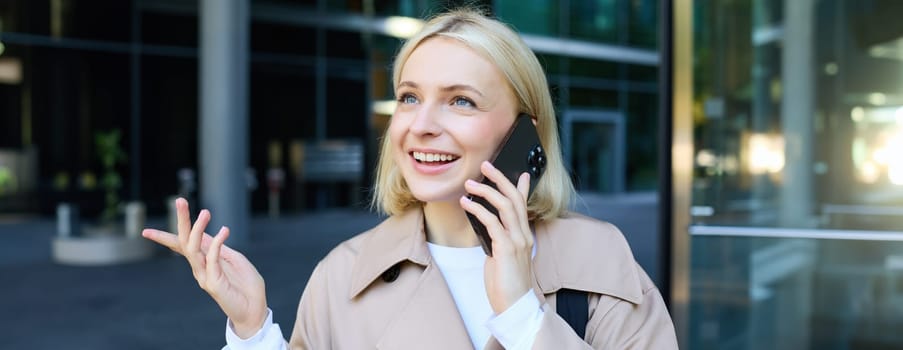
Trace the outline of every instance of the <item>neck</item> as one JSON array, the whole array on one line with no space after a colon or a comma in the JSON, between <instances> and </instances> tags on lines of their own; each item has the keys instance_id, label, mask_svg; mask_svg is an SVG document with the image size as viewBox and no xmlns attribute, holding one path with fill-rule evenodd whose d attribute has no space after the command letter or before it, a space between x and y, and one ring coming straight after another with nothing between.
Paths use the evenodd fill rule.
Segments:
<instances>
[{"instance_id":1,"label":"neck","mask_svg":"<svg viewBox=\"0 0 903 350\"><path fill-rule=\"evenodd\" d=\"M456 200L449 202L430 202L423 205L423 209L427 241L434 244L453 247L473 247L479 245L479 241L471 226L464 210Z\"/></svg>"}]
</instances>

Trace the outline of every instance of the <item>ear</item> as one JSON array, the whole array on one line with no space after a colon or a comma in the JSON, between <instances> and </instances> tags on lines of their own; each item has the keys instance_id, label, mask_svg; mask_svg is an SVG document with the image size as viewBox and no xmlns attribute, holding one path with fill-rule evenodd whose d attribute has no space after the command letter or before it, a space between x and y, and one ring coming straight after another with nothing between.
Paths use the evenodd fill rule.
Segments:
<instances>
[{"instance_id":1,"label":"ear","mask_svg":"<svg viewBox=\"0 0 903 350\"><path fill-rule=\"evenodd\" d=\"M537 124L537 120L538 121L536 117L531 116L531 119L534 126L538 125Z\"/></svg>"}]
</instances>

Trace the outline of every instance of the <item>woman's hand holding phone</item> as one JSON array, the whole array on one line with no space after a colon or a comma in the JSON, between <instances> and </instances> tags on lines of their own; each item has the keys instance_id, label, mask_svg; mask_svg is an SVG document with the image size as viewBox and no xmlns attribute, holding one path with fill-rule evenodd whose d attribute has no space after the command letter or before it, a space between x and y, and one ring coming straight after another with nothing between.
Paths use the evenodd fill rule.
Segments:
<instances>
[{"instance_id":1,"label":"woman's hand holding phone","mask_svg":"<svg viewBox=\"0 0 903 350\"><path fill-rule=\"evenodd\" d=\"M460 198L460 204L464 210L474 215L485 226L492 240L492 256L487 256L484 275L488 298L493 311L497 314L501 314L532 288L534 280L532 261L533 236L528 219L527 202L530 185L530 176L527 172L520 175L516 186L507 179L504 174L487 161L481 165L481 172L498 186L498 190L474 180L468 180L465 185L466 191L470 194L484 198L493 206L498 209L498 217L480 204L465 197Z\"/></svg>"},{"instance_id":2,"label":"woman's hand holding phone","mask_svg":"<svg viewBox=\"0 0 903 350\"><path fill-rule=\"evenodd\" d=\"M152 229L145 229L142 234L146 238L167 247L186 258L191 266L192 272L200 287L212 297L232 322L236 335L242 338L248 338L254 335L262 326L268 314L264 280L250 261L243 254L223 244L229 235L229 228L222 227L215 238L204 232L210 220L210 211L202 210L194 224L190 220L188 202L180 197L176 202L178 221L178 234Z\"/></svg>"}]
</instances>

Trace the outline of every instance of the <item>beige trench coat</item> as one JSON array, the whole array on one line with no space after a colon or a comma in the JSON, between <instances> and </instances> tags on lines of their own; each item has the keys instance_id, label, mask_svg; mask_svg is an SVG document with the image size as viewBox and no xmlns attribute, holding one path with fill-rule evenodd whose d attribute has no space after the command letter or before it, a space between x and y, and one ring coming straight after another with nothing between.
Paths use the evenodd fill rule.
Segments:
<instances>
[{"instance_id":1,"label":"beige trench coat","mask_svg":"<svg viewBox=\"0 0 903 350\"><path fill-rule=\"evenodd\" d=\"M443 276L431 259L424 233L422 211L418 209L389 218L374 228L339 245L322 260L314 270L301 298L290 344L292 349L474 349ZM567 217L540 224L535 227L536 254L534 258L535 290L544 311L544 318L535 340L533 349L677 349L676 338L672 322L658 290L635 260L622 234L611 224L573 214ZM556 291L562 288L589 291L589 317L584 340L555 312ZM503 349L499 343L491 337L485 349Z\"/></svg>"}]
</instances>

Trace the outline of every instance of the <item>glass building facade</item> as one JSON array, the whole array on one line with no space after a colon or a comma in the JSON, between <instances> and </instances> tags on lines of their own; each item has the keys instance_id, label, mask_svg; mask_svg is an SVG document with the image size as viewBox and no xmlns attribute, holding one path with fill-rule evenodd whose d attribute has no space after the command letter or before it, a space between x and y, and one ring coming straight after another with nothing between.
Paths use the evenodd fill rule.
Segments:
<instances>
[{"instance_id":1,"label":"glass building facade","mask_svg":"<svg viewBox=\"0 0 903 350\"><path fill-rule=\"evenodd\" d=\"M475 2L520 31L544 65L556 105L566 159L581 194L613 194L659 190L660 174L673 175L672 201L661 202L671 216L662 218L671 252L660 256L672 265L656 279L670 304L684 349L886 349L903 347L903 282L903 49L903 3L895 0L730 0L709 1L591 0L580 1L501 0ZM200 3L194 0L0 0L0 213L52 213L57 202L75 202L87 218L102 211L106 183L117 182L121 198L144 201L151 215L162 214L167 196L196 194L203 128L200 122ZM248 1L248 188L252 210L262 213L271 203L269 184L278 184L283 212L341 206L361 206L366 200L379 140L392 112L391 62L414 18L424 18L457 2L416 0ZM117 133L124 160L115 166L117 177L106 177L97 138ZM309 164L314 154L347 157L352 165L337 182ZM659 168L660 127L672 135L670 169ZM631 241L634 251L658 257L657 243ZM673 84L658 81L663 64L672 68ZM658 123L661 109L673 117L673 126ZM660 62L659 53L671 47L673 62ZM659 106L662 90L673 101L671 106ZM663 22L674 26L667 36L658 35Z\"/></svg>"},{"instance_id":2,"label":"glass building facade","mask_svg":"<svg viewBox=\"0 0 903 350\"><path fill-rule=\"evenodd\" d=\"M11 1L0 2L0 102L0 211L50 213L59 201L77 202L87 215L102 208L104 182L95 136L117 130L121 135L120 145L127 158L117 166L122 198L144 201L151 213L162 213L167 196L192 193L197 187L199 134L199 2L194 0L73 1L69 0ZM389 119L386 101L392 101L391 62L405 34L394 33L385 23L398 17L423 18L441 9L459 5L454 2L417 0L381 1L249 1L248 113L249 167L252 209L260 211L267 209L274 168L283 175L280 205L285 212L315 207L358 206L365 202L379 139ZM466 2L484 7L525 34L546 67L563 131L571 133L564 143L576 183L581 191L600 193L655 190L657 169L657 3L653 1L602 0L561 2L533 0ZM304 158L329 145L355 150L359 170L346 183L318 182L304 168ZM580 49L549 49L563 43Z\"/></svg>"},{"instance_id":3,"label":"glass building facade","mask_svg":"<svg viewBox=\"0 0 903 350\"><path fill-rule=\"evenodd\" d=\"M673 96L689 106L686 114L674 114L691 125L692 170L687 190L689 205L673 215L687 217L689 229L675 230L675 234L689 236L688 314L683 343L690 349L887 349L903 347L903 278L903 116L903 27L897 19L903 8L900 1L792 0L749 0L741 1L685 1L674 6L689 35L675 41L675 51L690 49L692 62L676 68L690 70L692 94Z\"/></svg>"}]
</instances>

